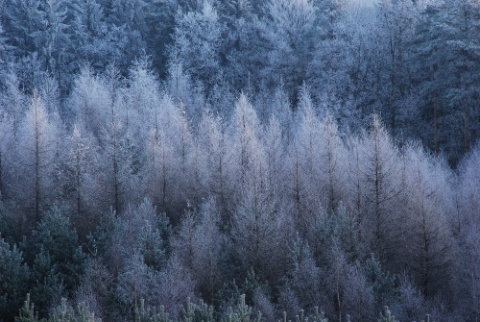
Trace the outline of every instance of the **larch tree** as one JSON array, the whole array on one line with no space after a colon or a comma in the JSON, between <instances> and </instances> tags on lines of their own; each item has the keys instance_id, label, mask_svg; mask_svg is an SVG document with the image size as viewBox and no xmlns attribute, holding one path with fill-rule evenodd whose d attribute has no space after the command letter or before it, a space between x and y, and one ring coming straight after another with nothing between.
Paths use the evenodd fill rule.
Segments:
<instances>
[{"instance_id":1,"label":"larch tree","mask_svg":"<svg viewBox=\"0 0 480 322\"><path fill-rule=\"evenodd\" d=\"M287 265L289 259L284 250L289 248L294 233L288 215L288 209L282 201L273 200L268 196L268 192L262 190L253 182L251 187L243 192L242 196L238 201L238 205L232 219L232 226L231 237L237 259L242 263L241 268L242 275L251 270L262 279L266 280L273 285L284 275Z\"/></svg>"},{"instance_id":2,"label":"larch tree","mask_svg":"<svg viewBox=\"0 0 480 322\"><path fill-rule=\"evenodd\" d=\"M287 168L284 162L286 158L286 146L282 137L282 128L277 118L273 114L268 124L267 124L262 136L262 142L265 148L266 188L272 198L282 198L282 196L286 197L288 194L285 188L287 179L285 175Z\"/></svg>"},{"instance_id":3,"label":"larch tree","mask_svg":"<svg viewBox=\"0 0 480 322\"><path fill-rule=\"evenodd\" d=\"M17 188L17 198L23 200L28 211L31 211L33 218L30 219L34 221L39 221L43 210L50 200L58 196L58 189L54 185L54 179L57 168L57 159L59 144L58 140L59 130L56 124L52 123L38 94L34 93L30 107L21 125L17 148L19 167L16 171L19 180L19 185Z\"/></svg>"},{"instance_id":4,"label":"larch tree","mask_svg":"<svg viewBox=\"0 0 480 322\"><path fill-rule=\"evenodd\" d=\"M349 168L354 171L350 181L353 186L353 190L356 196L352 196L360 208L359 213L364 218L359 218L360 224L364 229L365 237L382 259L387 253L389 248L394 247L388 244L393 238L396 204L399 199L401 191L400 179L398 175L401 166L398 160L399 154L397 149L393 144L389 135L376 115L372 121L370 131L358 142L360 146L351 149L358 149L356 156L352 159L353 163Z\"/></svg>"},{"instance_id":5,"label":"larch tree","mask_svg":"<svg viewBox=\"0 0 480 322\"><path fill-rule=\"evenodd\" d=\"M97 144L102 145L104 144L102 136L104 124L108 118L108 116L111 112L110 108L112 105L112 95L110 94L107 82L102 78L95 74L90 67L85 66L75 80L71 95L68 100L68 104L70 105L78 125L84 132L89 133L95 138Z\"/></svg>"},{"instance_id":6,"label":"larch tree","mask_svg":"<svg viewBox=\"0 0 480 322\"><path fill-rule=\"evenodd\" d=\"M214 115L211 110L206 109L203 113L199 126L198 135L199 144L205 152L203 155L203 162L204 166L200 168L200 176L202 179L201 183L205 190L209 192L211 196L215 197L219 208L221 209L222 216L225 216L229 208L231 195L233 192L233 184L228 180L227 153L228 144L223 121L220 117ZM226 217L222 217L222 226L229 224Z\"/></svg>"},{"instance_id":7,"label":"larch tree","mask_svg":"<svg viewBox=\"0 0 480 322\"><path fill-rule=\"evenodd\" d=\"M0 107L0 202L6 199L10 193L9 189L8 189L12 174L13 175L12 170L14 166L14 158L12 158L15 140L14 135L13 121L11 116L5 111L3 107Z\"/></svg>"},{"instance_id":8,"label":"larch tree","mask_svg":"<svg viewBox=\"0 0 480 322\"><path fill-rule=\"evenodd\" d=\"M171 98L166 93L160 102L158 121L158 130L152 127L147 143L147 162L148 172L154 175L149 175L147 179L148 189L153 202L158 206L160 210L169 212L180 207L186 203L184 192L180 189L186 189L186 182L188 175L186 172L188 163L188 156L191 146L191 137L190 128L184 114L179 106L175 105Z\"/></svg>"},{"instance_id":9,"label":"larch tree","mask_svg":"<svg viewBox=\"0 0 480 322\"><path fill-rule=\"evenodd\" d=\"M239 196L253 188L259 193L263 192L265 188L265 182L266 164L263 144L260 139L261 133L262 135L260 124L255 111L249 102L245 94L241 94L237 102L232 119L228 139L230 143L230 148L228 152L229 173L230 177L238 188L235 194Z\"/></svg>"},{"instance_id":10,"label":"larch tree","mask_svg":"<svg viewBox=\"0 0 480 322\"><path fill-rule=\"evenodd\" d=\"M288 162L292 197L295 207L297 227L302 235L309 230L309 226L316 226L311 222L317 217L317 213L326 207L318 197L318 193L320 188L321 172L324 165L320 164L319 155L322 137L321 130L321 122L315 114L314 105L308 92L305 89L302 94L296 115L297 119L296 129L294 139L289 146L288 151L290 160Z\"/></svg>"},{"instance_id":11,"label":"larch tree","mask_svg":"<svg viewBox=\"0 0 480 322\"><path fill-rule=\"evenodd\" d=\"M198 288L209 302L214 301L214 297L220 286L220 262L221 254L225 240L225 236L221 233L220 226L220 214L214 198L208 198L201 206L199 213L199 221L195 228L193 236L193 242L195 246L192 262L194 268L192 276L198 281Z\"/></svg>"},{"instance_id":12,"label":"larch tree","mask_svg":"<svg viewBox=\"0 0 480 322\"><path fill-rule=\"evenodd\" d=\"M69 135L64 169L67 183L65 183L65 196L71 203L74 210L74 214L73 219L77 227L82 227L89 226L95 221L92 217L97 209L99 209L99 200L95 197L100 183L97 179L99 163L99 147L92 137L90 133L84 133L81 128L75 124L72 131ZM84 219L89 217L89 221Z\"/></svg>"},{"instance_id":13,"label":"larch tree","mask_svg":"<svg viewBox=\"0 0 480 322\"><path fill-rule=\"evenodd\" d=\"M452 211L452 201L448 183L448 172L438 163L430 158L420 149L413 148L407 152L408 174L407 180L408 210L406 225L406 246L409 251L409 260L405 264L411 267L417 282L421 290L426 297L433 296L448 285L450 280L453 242L447 213Z\"/></svg>"}]
</instances>

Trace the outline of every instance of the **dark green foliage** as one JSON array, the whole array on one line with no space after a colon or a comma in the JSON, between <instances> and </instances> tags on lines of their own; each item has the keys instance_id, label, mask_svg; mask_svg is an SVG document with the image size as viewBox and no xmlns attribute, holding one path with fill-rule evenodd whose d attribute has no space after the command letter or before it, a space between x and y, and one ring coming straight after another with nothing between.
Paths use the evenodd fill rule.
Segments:
<instances>
[{"instance_id":1,"label":"dark green foliage","mask_svg":"<svg viewBox=\"0 0 480 322\"><path fill-rule=\"evenodd\" d=\"M372 255L369 259L367 259L364 265L364 271L368 282L372 287L375 300L378 309L380 309L393 298L394 298L396 292L395 287L396 277L391 275L388 271L386 272L382 270L382 266L380 262Z\"/></svg>"},{"instance_id":2,"label":"dark green foliage","mask_svg":"<svg viewBox=\"0 0 480 322\"><path fill-rule=\"evenodd\" d=\"M3 207L1 200L0 202L0 237L10 244L20 243L22 239L22 232L25 227L21 219L15 216L16 215L11 215L7 214Z\"/></svg>"},{"instance_id":3,"label":"dark green foliage","mask_svg":"<svg viewBox=\"0 0 480 322\"><path fill-rule=\"evenodd\" d=\"M18 314L18 311L22 304L28 290L28 283L30 276L30 271L28 266L24 262L22 251L19 251L16 245L10 246L0 235L0 321L12 321L14 317Z\"/></svg>"},{"instance_id":4,"label":"dark green foliage","mask_svg":"<svg viewBox=\"0 0 480 322\"><path fill-rule=\"evenodd\" d=\"M61 276L58 272L58 267L56 263L52 261L49 252L41 248L39 253L37 253L33 261L31 279L32 277L31 294L32 300L37 306L36 310L40 317L47 317L51 303L60 299L65 289Z\"/></svg>"},{"instance_id":5,"label":"dark green foliage","mask_svg":"<svg viewBox=\"0 0 480 322\"><path fill-rule=\"evenodd\" d=\"M260 286L260 283L257 278L253 269L250 269L247 273L246 277L240 285L239 287L234 279L231 283L229 283L224 285L222 289L217 294L218 299L223 301L226 306L230 306L235 301L243 294L244 298L248 303L252 303L254 294L256 288Z\"/></svg>"},{"instance_id":6,"label":"dark green foliage","mask_svg":"<svg viewBox=\"0 0 480 322\"><path fill-rule=\"evenodd\" d=\"M95 231L91 233L87 236L86 251L87 254L93 257L101 256L105 256L112 237L113 231L117 223L117 219L115 213L111 211L105 215L100 218L100 223L96 227Z\"/></svg>"},{"instance_id":7,"label":"dark green foliage","mask_svg":"<svg viewBox=\"0 0 480 322\"><path fill-rule=\"evenodd\" d=\"M41 321L38 317L38 315L35 310L35 306L33 302L32 304L30 297L30 294L27 294L26 299L23 306L20 310L19 315L15 318L15 322L36 322L45 321L42 319Z\"/></svg>"},{"instance_id":8,"label":"dark green foliage","mask_svg":"<svg viewBox=\"0 0 480 322\"><path fill-rule=\"evenodd\" d=\"M31 266L32 286L32 300L36 303L40 316L46 316L48 311L51 300L58 300L65 293L71 295L78 286L79 278L83 273L86 256L80 247L75 229L70 225L69 216L69 208L54 206L44 216L32 233L30 237L25 239L22 246L26 250L27 256L27 260Z\"/></svg>"},{"instance_id":9,"label":"dark green foliage","mask_svg":"<svg viewBox=\"0 0 480 322\"><path fill-rule=\"evenodd\" d=\"M60 279L69 293L73 292L83 271L85 256L78 242L78 238L75 230L70 223L70 209L63 207L53 206L51 210L47 212L42 220L33 232L30 240L28 240L30 254L34 254L35 258L34 263L44 263L49 260L54 267L54 271ZM48 265L39 264L39 267L48 267Z\"/></svg>"}]
</instances>

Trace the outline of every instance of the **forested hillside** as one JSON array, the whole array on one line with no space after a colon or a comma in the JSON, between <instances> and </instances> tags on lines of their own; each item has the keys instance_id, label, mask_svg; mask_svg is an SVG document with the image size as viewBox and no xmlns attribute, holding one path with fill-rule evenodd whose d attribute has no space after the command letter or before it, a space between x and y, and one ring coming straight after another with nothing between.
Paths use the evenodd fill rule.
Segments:
<instances>
[{"instance_id":1,"label":"forested hillside","mask_svg":"<svg viewBox=\"0 0 480 322\"><path fill-rule=\"evenodd\" d=\"M480 146L476 144L480 129L480 7L476 0L381 0L373 7L362 7L340 0L0 0L0 321L246 321L250 320L345 321L477 321L480 317Z\"/></svg>"}]
</instances>

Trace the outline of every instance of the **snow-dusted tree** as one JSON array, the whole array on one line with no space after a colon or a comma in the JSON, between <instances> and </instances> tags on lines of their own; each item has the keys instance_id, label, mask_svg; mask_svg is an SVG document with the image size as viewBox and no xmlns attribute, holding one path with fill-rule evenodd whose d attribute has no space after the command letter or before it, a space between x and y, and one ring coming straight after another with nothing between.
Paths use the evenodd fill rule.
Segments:
<instances>
[{"instance_id":1,"label":"snow-dusted tree","mask_svg":"<svg viewBox=\"0 0 480 322\"><path fill-rule=\"evenodd\" d=\"M103 109L109 109L105 119L101 120L103 123L101 136L102 144L101 165L103 175L101 179L106 194L105 201L108 205L112 206L117 214L120 212L126 201L124 198L126 191L124 190L125 186L123 181L129 173L128 164L132 161L128 159L129 155L124 155L125 149L123 145L126 133L124 114L125 111L121 97L119 97L119 90L116 86L117 78L117 74L113 74L108 84L110 87L108 93L110 101L108 106L102 106Z\"/></svg>"},{"instance_id":2,"label":"snow-dusted tree","mask_svg":"<svg viewBox=\"0 0 480 322\"><path fill-rule=\"evenodd\" d=\"M138 61L130 70L130 74L127 87L124 91L126 125L133 139L143 145L148 138L149 133L149 129L159 130L160 115L159 106L161 99L161 95L158 80L150 70L148 61Z\"/></svg>"},{"instance_id":3,"label":"snow-dusted tree","mask_svg":"<svg viewBox=\"0 0 480 322\"><path fill-rule=\"evenodd\" d=\"M108 78L102 81L106 84L99 87L99 92L105 96L105 103L110 105L99 106L102 110L100 112L105 118L100 120L99 137L101 150L99 163L101 170L99 179L103 188L103 198L106 206L111 206L118 214L128 202L139 203L143 197L142 185L140 185L143 165L142 158L142 153L143 145L137 144L137 138L133 129L141 127L135 122L141 122L134 114L139 110L130 110L126 104L125 91L122 85L120 76L115 68L110 68ZM124 196L129 196L128 201Z\"/></svg>"},{"instance_id":4,"label":"snow-dusted tree","mask_svg":"<svg viewBox=\"0 0 480 322\"><path fill-rule=\"evenodd\" d=\"M225 241L225 237L220 231L220 214L214 198L208 198L201 206L199 212L187 212L183 219L178 233L173 242L173 252L187 269L188 268L196 282L199 291L209 302L213 301L216 291L218 291L220 281L219 262L221 258L222 245Z\"/></svg>"},{"instance_id":5,"label":"snow-dusted tree","mask_svg":"<svg viewBox=\"0 0 480 322\"><path fill-rule=\"evenodd\" d=\"M39 29L37 25L40 21L37 10L41 4L41 1L31 0L9 0L5 2L3 9L2 19L8 44L14 48L14 57L24 57L34 52L36 48L34 39L36 35L33 33Z\"/></svg>"},{"instance_id":6,"label":"snow-dusted tree","mask_svg":"<svg viewBox=\"0 0 480 322\"><path fill-rule=\"evenodd\" d=\"M264 36L268 43L268 61L264 73L270 81L277 84L281 78L285 83L285 87L292 96L294 104L297 101L299 88L306 79L306 75L308 63L311 59L311 55L315 44L314 27L318 8L315 2L310 0L271 0L266 4L267 16L264 29Z\"/></svg>"},{"instance_id":7,"label":"snow-dusted tree","mask_svg":"<svg viewBox=\"0 0 480 322\"><path fill-rule=\"evenodd\" d=\"M230 145L228 153L229 175L230 179L237 188L236 194L240 196L248 191L255 189L259 194L265 191L266 165L264 148L260 138L262 131L255 111L249 102L245 94L241 94L236 104L230 126L228 140Z\"/></svg>"},{"instance_id":8,"label":"snow-dusted tree","mask_svg":"<svg viewBox=\"0 0 480 322\"><path fill-rule=\"evenodd\" d=\"M414 282L405 273L399 277L398 298L398 304L392 306L392 311L399 319L404 320L414 320L419 319L425 316L426 310L426 305L424 297L416 286Z\"/></svg>"},{"instance_id":9,"label":"snow-dusted tree","mask_svg":"<svg viewBox=\"0 0 480 322\"><path fill-rule=\"evenodd\" d=\"M84 306L97 317L104 319L108 313L106 312L107 308L108 299L111 294L111 290L113 283L113 276L99 258L94 258L86 261L84 274L81 276L79 285L75 293L75 302Z\"/></svg>"},{"instance_id":10,"label":"snow-dusted tree","mask_svg":"<svg viewBox=\"0 0 480 322\"><path fill-rule=\"evenodd\" d=\"M91 64L91 67L96 70L103 70L113 58L116 48L113 43L111 34L109 32L109 28L105 20L104 7L96 0L75 0L71 2L71 13L73 17L71 24L71 41L76 47L75 54L78 66L81 67L87 64Z\"/></svg>"},{"instance_id":11,"label":"snow-dusted tree","mask_svg":"<svg viewBox=\"0 0 480 322\"><path fill-rule=\"evenodd\" d=\"M115 292L121 303L120 311L123 316L133 317L135 311L140 309L141 301L146 301L147 306L154 306L157 304L158 294L158 288L157 284L158 276L158 272L155 272L152 268L145 264L143 256L137 251L136 251L125 259L124 265L118 275L118 280Z\"/></svg>"},{"instance_id":12,"label":"snow-dusted tree","mask_svg":"<svg viewBox=\"0 0 480 322\"><path fill-rule=\"evenodd\" d=\"M220 71L219 69L220 65L219 48L221 29L217 12L210 0L204 0L200 10L191 12L181 13L177 19L174 36L175 41L171 50L170 59L173 62L181 62L187 72L191 75L193 79L205 82L207 93L211 90L216 82Z\"/></svg>"},{"instance_id":13,"label":"snow-dusted tree","mask_svg":"<svg viewBox=\"0 0 480 322\"><path fill-rule=\"evenodd\" d=\"M122 72L127 70L133 62L143 56L146 45L143 35L147 32L147 27L145 21L145 12L148 4L143 0L110 0L107 9L106 17L110 27L109 34L111 38L110 46L114 46L116 50L113 53L113 60Z\"/></svg>"},{"instance_id":14,"label":"snow-dusted tree","mask_svg":"<svg viewBox=\"0 0 480 322\"><path fill-rule=\"evenodd\" d=\"M341 247L339 241L334 239L328 253L329 262L326 283L326 287L330 296L333 300L332 308L335 309L330 313L339 321L348 320L346 315L359 320L365 320L372 319L375 311L375 304L373 292L359 264L352 264L348 262L346 256Z\"/></svg>"},{"instance_id":15,"label":"snow-dusted tree","mask_svg":"<svg viewBox=\"0 0 480 322\"><path fill-rule=\"evenodd\" d=\"M219 263L221 256L222 249L225 237L220 230L220 214L214 198L208 198L201 206L199 214L200 217L195 229L193 237L193 242L195 246L192 262L194 269L192 274L197 282L197 287L203 295L208 301L213 301L214 297L220 285Z\"/></svg>"},{"instance_id":16,"label":"snow-dusted tree","mask_svg":"<svg viewBox=\"0 0 480 322\"><path fill-rule=\"evenodd\" d=\"M290 155L293 160L290 164L290 172L293 179L291 181L294 198L299 216L299 224L308 229L307 216L314 216L322 208L329 212L336 208L338 202L344 199L343 184L346 179L346 160L345 156L346 150L340 137L336 125L330 116L320 119L315 114L313 105L308 93L303 92L297 113L298 117L298 125L294 142L290 147ZM302 223L301 217L305 217L306 221Z\"/></svg>"},{"instance_id":17,"label":"snow-dusted tree","mask_svg":"<svg viewBox=\"0 0 480 322\"><path fill-rule=\"evenodd\" d=\"M396 216L395 214L398 209L397 203L400 199L400 193L402 189L401 180L398 175L400 166L398 149L394 146L389 135L376 115L372 120L371 128L365 136L350 147L354 152L354 156L351 160L350 171L350 180L351 188L350 197L354 206L361 217L358 220L364 237L382 257L386 255L387 250L393 246L389 244L395 231L394 226Z\"/></svg>"},{"instance_id":18,"label":"snow-dusted tree","mask_svg":"<svg viewBox=\"0 0 480 322\"><path fill-rule=\"evenodd\" d=\"M30 34L34 37L35 48L39 51L39 57L42 63L43 69L51 73L61 80L61 85L65 85L71 79L67 74L71 71L68 66L71 61L69 31L67 23L67 10L68 2L64 0L42 0L37 10L41 21L38 21L37 29Z\"/></svg>"},{"instance_id":19,"label":"snow-dusted tree","mask_svg":"<svg viewBox=\"0 0 480 322\"><path fill-rule=\"evenodd\" d=\"M168 262L165 270L161 272L156 280L156 291L158 292L158 296L156 299L156 306L164 305L167 313L172 317L178 318L182 312L182 307L184 303L190 299L195 302L196 298L195 289L195 282L190 273L175 256L172 256Z\"/></svg>"},{"instance_id":20,"label":"snow-dusted tree","mask_svg":"<svg viewBox=\"0 0 480 322\"><path fill-rule=\"evenodd\" d=\"M148 189L152 199L162 210L168 209L169 211L182 204L186 203L188 196L191 191L188 185L189 175L189 156L192 150L192 136L190 126L181 107L183 106L176 106L168 95L164 95L160 103L158 122L158 129L152 128L150 134L147 144L147 170L150 174L147 179Z\"/></svg>"},{"instance_id":21,"label":"snow-dusted tree","mask_svg":"<svg viewBox=\"0 0 480 322\"><path fill-rule=\"evenodd\" d=\"M383 0L378 4L377 13L376 33L384 45L381 50L383 60L378 61L377 68L381 68L385 75L383 82L385 88L382 92L383 110L383 116L392 132L397 134L397 125L400 124L402 114L401 107L402 101L411 89L411 73L410 64L408 64L409 56L409 49L408 45L411 41L414 33L415 26L419 17L419 5L410 0Z\"/></svg>"},{"instance_id":22,"label":"snow-dusted tree","mask_svg":"<svg viewBox=\"0 0 480 322\"><path fill-rule=\"evenodd\" d=\"M286 271L289 258L284 250L289 248L293 235L293 228L288 216L288 204L272 199L266 191L261 191L254 181L251 186L244 190L242 199L239 199L237 208L232 219L232 231L231 236L236 255L242 264L241 268L244 273L251 269L262 279L266 279L271 283L276 283Z\"/></svg>"},{"instance_id":23,"label":"snow-dusted tree","mask_svg":"<svg viewBox=\"0 0 480 322\"><path fill-rule=\"evenodd\" d=\"M59 192L54 181L57 166L59 147L59 133L58 125L51 121L51 116L47 114L42 101L37 93L34 93L30 107L25 116L20 128L17 146L17 151L18 168L15 170L18 178L17 185L17 198L22 201L27 210L32 213L34 221L38 221L44 208L53 198L57 197Z\"/></svg>"},{"instance_id":24,"label":"snow-dusted tree","mask_svg":"<svg viewBox=\"0 0 480 322\"><path fill-rule=\"evenodd\" d=\"M27 96L21 89L20 81L13 71L9 71L5 78L6 83L5 89L1 95L1 102L2 110L6 113L12 118L13 124L13 135L16 136L18 135L19 128L25 112L29 105L29 101Z\"/></svg>"},{"instance_id":25,"label":"snow-dusted tree","mask_svg":"<svg viewBox=\"0 0 480 322\"><path fill-rule=\"evenodd\" d=\"M99 151L95 141L89 133L83 133L79 126L74 125L72 132L68 137L66 148L67 149L65 158L64 171L65 198L71 202L74 212L73 220L77 228L83 233L83 229L93 229L93 224L98 223L92 216L100 209L99 201L96 196L100 188L98 178L98 163Z\"/></svg>"},{"instance_id":26,"label":"snow-dusted tree","mask_svg":"<svg viewBox=\"0 0 480 322\"><path fill-rule=\"evenodd\" d=\"M182 62L173 60L170 63L168 70L167 87L169 93L172 97L175 103L184 106L188 115L191 119L198 121L202 113L202 109L204 108L204 104L195 101L194 97L195 93L195 88L189 74L184 70Z\"/></svg>"},{"instance_id":27,"label":"snow-dusted tree","mask_svg":"<svg viewBox=\"0 0 480 322\"><path fill-rule=\"evenodd\" d=\"M414 85L423 99L422 110L423 124L417 132L435 153L445 151L449 161L458 161L458 155L467 149L470 143L470 120L475 118L476 112L467 106L477 101L478 83L478 67L475 63L479 41L478 35L471 31L479 28L478 20L479 12L478 4L474 1L445 1L428 3L418 24L412 44L413 53L411 59L415 72Z\"/></svg>"},{"instance_id":28,"label":"snow-dusted tree","mask_svg":"<svg viewBox=\"0 0 480 322\"><path fill-rule=\"evenodd\" d=\"M106 120L108 120L111 112L112 100L109 90L108 85L105 80L95 75L91 69L87 66L82 69L78 77L76 78L68 104L69 104L76 118L76 122L81 129L88 133L92 134L99 144L103 145L103 141L101 137Z\"/></svg>"},{"instance_id":29,"label":"snow-dusted tree","mask_svg":"<svg viewBox=\"0 0 480 322\"><path fill-rule=\"evenodd\" d=\"M327 191L323 191L322 187L323 173L328 171L328 166L320 157L324 150L323 145L325 138L323 130L323 123L315 114L314 107L308 92L303 91L297 113L297 126L294 139L289 146L289 156L290 160L288 161L291 193L295 206L297 226L302 233L306 233L319 212L327 207L328 197ZM319 195L319 190L327 199L326 201Z\"/></svg>"},{"instance_id":30,"label":"snow-dusted tree","mask_svg":"<svg viewBox=\"0 0 480 322\"><path fill-rule=\"evenodd\" d=\"M203 155L203 162L204 166L200 168L200 176L202 179L202 187L208 191L212 196L216 197L217 203L223 214L226 213L233 189L232 182L228 181L227 150L228 144L222 119L214 115L209 109L205 109L202 119L199 125L199 135L198 133L199 144L205 152ZM226 218L222 218L222 225L229 223Z\"/></svg>"},{"instance_id":31,"label":"snow-dusted tree","mask_svg":"<svg viewBox=\"0 0 480 322\"><path fill-rule=\"evenodd\" d=\"M14 168L14 163L15 165L13 154L15 141L14 136L14 130L12 117L3 109L0 104L0 201L3 200L9 196L11 191L7 188L10 186L11 175L15 175L12 171Z\"/></svg>"},{"instance_id":32,"label":"snow-dusted tree","mask_svg":"<svg viewBox=\"0 0 480 322\"><path fill-rule=\"evenodd\" d=\"M406 191L408 198L408 202L405 226L405 241L409 256L405 264L413 270L416 281L424 295L428 297L447 287L450 279L453 241L449 227L448 213L453 213L451 192L449 189L448 172L441 164L430 158L420 148L411 148L407 152L405 161L408 165Z\"/></svg>"},{"instance_id":33,"label":"snow-dusted tree","mask_svg":"<svg viewBox=\"0 0 480 322\"><path fill-rule=\"evenodd\" d=\"M285 162L286 158L286 146L282 137L282 128L277 118L273 114L262 136L262 141L264 148L265 154L266 188L273 198L277 198L280 199L288 196L288 192L285 189L287 178L285 174L287 169Z\"/></svg>"}]
</instances>

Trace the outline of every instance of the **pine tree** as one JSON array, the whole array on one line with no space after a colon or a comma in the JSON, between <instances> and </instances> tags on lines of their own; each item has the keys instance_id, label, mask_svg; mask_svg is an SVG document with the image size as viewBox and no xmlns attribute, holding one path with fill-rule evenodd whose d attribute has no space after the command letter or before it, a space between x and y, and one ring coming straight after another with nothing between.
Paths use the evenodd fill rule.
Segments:
<instances>
[{"instance_id":1,"label":"pine tree","mask_svg":"<svg viewBox=\"0 0 480 322\"><path fill-rule=\"evenodd\" d=\"M16 245L10 246L0 235L0 265L2 269L0 272L0 290L2 295L0 295L0 321L12 321L17 314L20 308L26 295L27 291L30 274L29 267L24 262L23 255Z\"/></svg>"}]
</instances>

